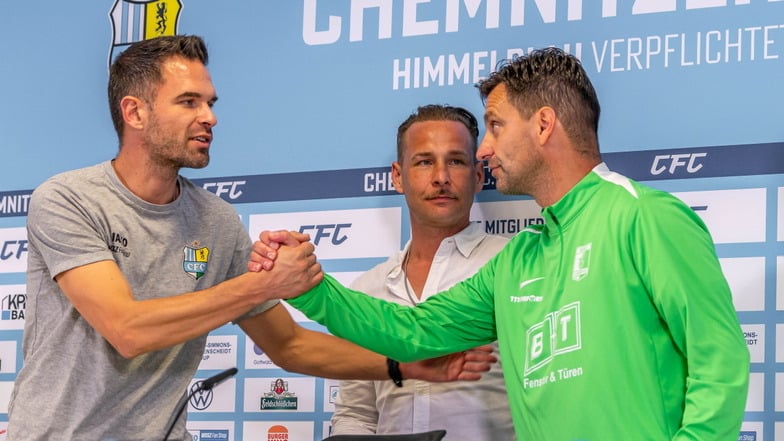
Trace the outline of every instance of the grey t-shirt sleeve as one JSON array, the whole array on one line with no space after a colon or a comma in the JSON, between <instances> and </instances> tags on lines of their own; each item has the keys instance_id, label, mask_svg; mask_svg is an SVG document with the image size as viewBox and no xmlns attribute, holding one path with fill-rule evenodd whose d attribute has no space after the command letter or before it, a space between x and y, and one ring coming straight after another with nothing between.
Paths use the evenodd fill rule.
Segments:
<instances>
[{"instance_id":1,"label":"grey t-shirt sleeve","mask_svg":"<svg viewBox=\"0 0 784 441\"><path fill-rule=\"evenodd\" d=\"M27 226L28 239L32 247L37 249L51 277L73 268L102 260L113 260L114 258L108 247L108 239L96 223L89 210L82 206L78 194L74 192L65 183L49 181L43 184L33 193L28 213Z\"/></svg>"},{"instance_id":2,"label":"grey t-shirt sleeve","mask_svg":"<svg viewBox=\"0 0 784 441\"><path fill-rule=\"evenodd\" d=\"M246 313L231 322L235 325L244 320L262 313L268 310L279 303L281 302L277 299L273 299L263 303L255 307Z\"/></svg>"}]
</instances>

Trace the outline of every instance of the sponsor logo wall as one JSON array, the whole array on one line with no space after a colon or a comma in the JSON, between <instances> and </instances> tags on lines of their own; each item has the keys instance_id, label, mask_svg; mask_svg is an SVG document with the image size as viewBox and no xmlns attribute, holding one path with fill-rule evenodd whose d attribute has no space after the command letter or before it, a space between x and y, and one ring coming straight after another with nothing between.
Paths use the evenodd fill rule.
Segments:
<instances>
[{"instance_id":1,"label":"sponsor logo wall","mask_svg":"<svg viewBox=\"0 0 784 441\"><path fill-rule=\"evenodd\" d=\"M408 211L392 186L388 165L394 160L396 127L418 104L445 103L467 107L481 118L483 109L473 84L490 73L499 60L552 44L580 56L596 87L602 106L600 141L609 168L678 196L707 223L730 286L751 356L751 383L740 441L784 440L784 133L781 128L781 73L784 69L784 0L651 0L423 1L297 0L289 2L199 2L191 0L107 0L96 2L9 3L0 14L0 74L7 84L7 105L0 108L4 170L0 177L0 439L4 439L8 401L16 374L22 366L21 345L26 303L25 273L27 253L25 218L32 189L53 174L110 159L117 149L105 101L108 60L136 40L177 33L203 35L210 47L210 69L221 101L214 107L219 119L209 167L182 173L235 206L253 238L263 229L285 228L310 233L324 268L346 284L400 248L409 237ZM289 373L279 368L233 324L211 332L194 384L235 365L240 374L207 392L194 394L187 407L193 440L318 440L328 435L338 382ZM489 232L511 236L527 226L543 222L532 199L498 195L489 177L471 213ZM291 308L292 316L308 328L323 330Z\"/></svg>"}]
</instances>

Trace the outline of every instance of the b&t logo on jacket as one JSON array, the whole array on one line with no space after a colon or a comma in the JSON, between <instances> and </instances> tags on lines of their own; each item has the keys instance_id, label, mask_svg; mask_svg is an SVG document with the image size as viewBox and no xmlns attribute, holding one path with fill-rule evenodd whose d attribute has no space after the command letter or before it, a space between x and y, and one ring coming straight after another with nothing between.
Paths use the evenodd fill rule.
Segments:
<instances>
[{"instance_id":1,"label":"b&t logo on jacket","mask_svg":"<svg viewBox=\"0 0 784 441\"><path fill-rule=\"evenodd\" d=\"M112 27L112 41L109 52L108 65L112 63L116 55L122 52L125 48L133 43L161 36L177 35L179 14L182 7L180 0L115 0L109 14Z\"/></svg>"},{"instance_id":2,"label":"b&t logo on jacket","mask_svg":"<svg viewBox=\"0 0 784 441\"><path fill-rule=\"evenodd\" d=\"M196 248L199 244L195 242L193 247L185 246L183 250L184 255L183 262L183 268L185 272L197 280L201 278L207 271L210 251L207 247Z\"/></svg>"}]
</instances>

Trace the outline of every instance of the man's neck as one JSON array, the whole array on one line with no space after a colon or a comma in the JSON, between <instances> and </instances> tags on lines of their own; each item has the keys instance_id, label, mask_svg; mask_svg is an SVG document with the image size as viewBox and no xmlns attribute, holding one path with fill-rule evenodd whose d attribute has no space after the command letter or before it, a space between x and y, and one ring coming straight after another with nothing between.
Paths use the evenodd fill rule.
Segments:
<instances>
[{"instance_id":1,"label":"man's neck","mask_svg":"<svg viewBox=\"0 0 784 441\"><path fill-rule=\"evenodd\" d=\"M434 228L418 225L412 222L412 237L402 265L403 272L413 291L409 294L420 299L429 274L433 259L443 240L458 233L467 227L468 223L446 228Z\"/></svg>"},{"instance_id":2,"label":"man's neck","mask_svg":"<svg viewBox=\"0 0 784 441\"><path fill-rule=\"evenodd\" d=\"M577 156L569 160L564 160L556 162L551 162L546 174L541 178L541 184L538 189L537 194L532 194L537 204L543 208L554 204L558 201L592 171L600 162L595 160L587 160L584 158Z\"/></svg>"},{"instance_id":3,"label":"man's neck","mask_svg":"<svg viewBox=\"0 0 784 441\"><path fill-rule=\"evenodd\" d=\"M112 165L118 178L126 188L140 198L150 203L162 205L170 203L175 200L179 193L178 180L178 170L151 166L147 158L136 155L124 154L122 149L116 158L112 161Z\"/></svg>"},{"instance_id":4,"label":"man's neck","mask_svg":"<svg viewBox=\"0 0 784 441\"><path fill-rule=\"evenodd\" d=\"M468 226L468 222L448 227L429 227L412 222L412 234L408 252L415 260L431 262L434 256L444 239L455 235L464 229Z\"/></svg>"}]
</instances>

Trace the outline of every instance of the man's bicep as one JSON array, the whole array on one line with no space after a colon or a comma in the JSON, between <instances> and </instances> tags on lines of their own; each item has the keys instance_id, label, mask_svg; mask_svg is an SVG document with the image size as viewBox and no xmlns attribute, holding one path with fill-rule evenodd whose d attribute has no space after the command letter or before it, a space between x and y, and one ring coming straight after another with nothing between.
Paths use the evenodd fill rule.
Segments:
<instances>
[{"instance_id":1,"label":"man's bicep","mask_svg":"<svg viewBox=\"0 0 784 441\"><path fill-rule=\"evenodd\" d=\"M121 314L126 311L129 303L133 301L133 295L130 287L114 260L102 260L72 268L54 276L55 280L63 293L79 313L102 335L111 341L112 332Z\"/></svg>"}]
</instances>

